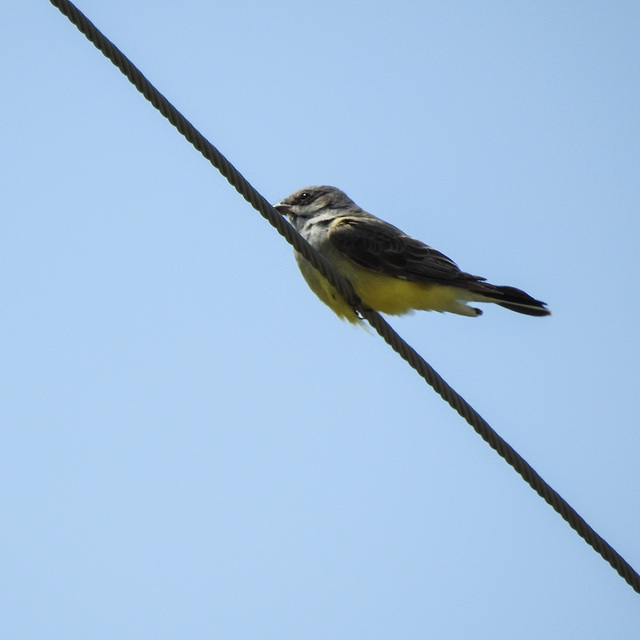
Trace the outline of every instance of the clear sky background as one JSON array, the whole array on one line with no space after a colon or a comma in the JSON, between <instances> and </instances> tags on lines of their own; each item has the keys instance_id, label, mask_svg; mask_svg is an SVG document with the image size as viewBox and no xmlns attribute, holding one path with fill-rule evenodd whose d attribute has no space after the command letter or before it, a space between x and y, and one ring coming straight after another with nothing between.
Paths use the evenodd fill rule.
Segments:
<instances>
[{"instance_id":1,"label":"clear sky background","mask_svg":"<svg viewBox=\"0 0 640 640\"><path fill-rule=\"evenodd\" d=\"M2 78L2 149L0 485L0 636L9 639L443 639L638 638L640 597L376 335L341 322L308 291L286 243L48 1L6 2L0 27ZM492 306L478 319L419 312L390 322L636 569L640 569L640 306L638 295L640 224L640 5L636 2L252 2L79 0L78 5L272 203L312 183L337 185L364 207L452 257L464 269L500 284L513 284L550 303L552 318L529 318Z\"/></svg>"}]
</instances>

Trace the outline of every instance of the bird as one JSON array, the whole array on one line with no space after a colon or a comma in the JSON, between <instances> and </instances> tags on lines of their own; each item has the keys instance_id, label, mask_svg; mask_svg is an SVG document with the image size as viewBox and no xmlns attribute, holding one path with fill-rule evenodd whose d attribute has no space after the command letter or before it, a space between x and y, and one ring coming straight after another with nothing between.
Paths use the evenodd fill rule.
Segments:
<instances>
[{"instance_id":1,"label":"bird","mask_svg":"<svg viewBox=\"0 0 640 640\"><path fill-rule=\"evenodd\" d=\"M491 284L484 278L462 271L453 260L424 243L410 236L391 224L363 210L340 189L330 186L312 186L297 190L273 206L351 284L357 296L366 307L388 315L401 315L417 310L447 312L472 317L481 315L482 311L468 303L494 303L512 311L531 316L547 316L551 314L546 304L515 287ZM340 317L354 323L362 321L360 315L312 265L299 252L294 250L296 261L305 280L313 292Z\"/></svg>"}]
</instances>

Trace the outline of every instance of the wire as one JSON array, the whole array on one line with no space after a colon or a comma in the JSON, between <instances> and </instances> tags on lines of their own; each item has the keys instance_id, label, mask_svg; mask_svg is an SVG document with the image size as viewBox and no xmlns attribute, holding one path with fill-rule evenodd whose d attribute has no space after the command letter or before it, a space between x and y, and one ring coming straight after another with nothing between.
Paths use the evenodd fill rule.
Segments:
<instances>
[{"instance_id":1,"label":"wire","mask_svg":"<svg viewBox=\"0 0 640 640\"><path fill-rule=\"evenodd\" d=\"M383 339L511 466L586 542L604 558L635 591L640 593L640 576L622 556L597 533L588 524L500 435L411 347L406 343L378 313L368 308L359 300L349 282L340 274L286 222L264 197L260 195L226 158L210 143L193 126L146 78L128 58L96 28L94 24L68 0L50 0L130 81L143 95L228 181L269 223L329 281L362 318L367 320Z\"/></svg>"}]
</instances>

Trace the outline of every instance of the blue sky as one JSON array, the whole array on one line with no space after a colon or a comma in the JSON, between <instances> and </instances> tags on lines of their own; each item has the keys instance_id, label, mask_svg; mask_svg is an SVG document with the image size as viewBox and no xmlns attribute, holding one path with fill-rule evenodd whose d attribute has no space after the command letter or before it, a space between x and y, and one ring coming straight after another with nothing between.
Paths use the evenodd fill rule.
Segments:
<instances>
[{"instance_id":1,"label":"blue sky","mask_svg":"<svg viewBox=\"0 0 640 640\"><path fill-rule=\"evenodd\" d=\"M4 94L2 122L3 230L0 239L2 269L0 455L2 637L13 638L440 638L636 638L640 622L639 596L375 335L341 322L307 290L286 244L48 1L9 3L0 25ZM452 257L465 270L524 289L550 304L552 318L528 318L491 306L480 319L421 313L389 321L589 523L636 568L640 568L640 437L638 260L640 180L640 8L633 2L411 2L237 3L82 0L77 5L272 203L309 184L336 184L364 207Z\"/></svg>"}]
</instances>

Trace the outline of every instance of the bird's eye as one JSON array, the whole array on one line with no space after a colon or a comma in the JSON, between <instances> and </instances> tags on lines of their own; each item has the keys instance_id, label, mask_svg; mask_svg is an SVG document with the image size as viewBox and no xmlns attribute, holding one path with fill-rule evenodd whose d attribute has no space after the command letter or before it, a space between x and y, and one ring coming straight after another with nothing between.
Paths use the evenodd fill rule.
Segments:
<instances>
[{"instance_id":1,"label":"bird's eye","mask_svg":"<svg viewBox=\"0 0 640 640\"><path fill-rule=\"evenodd\" d=\"M299 202L303 202L309 199L310 195L310 193L308 192L303 192L298 196L298 200Z\"/></svg>"}]
</instances>

